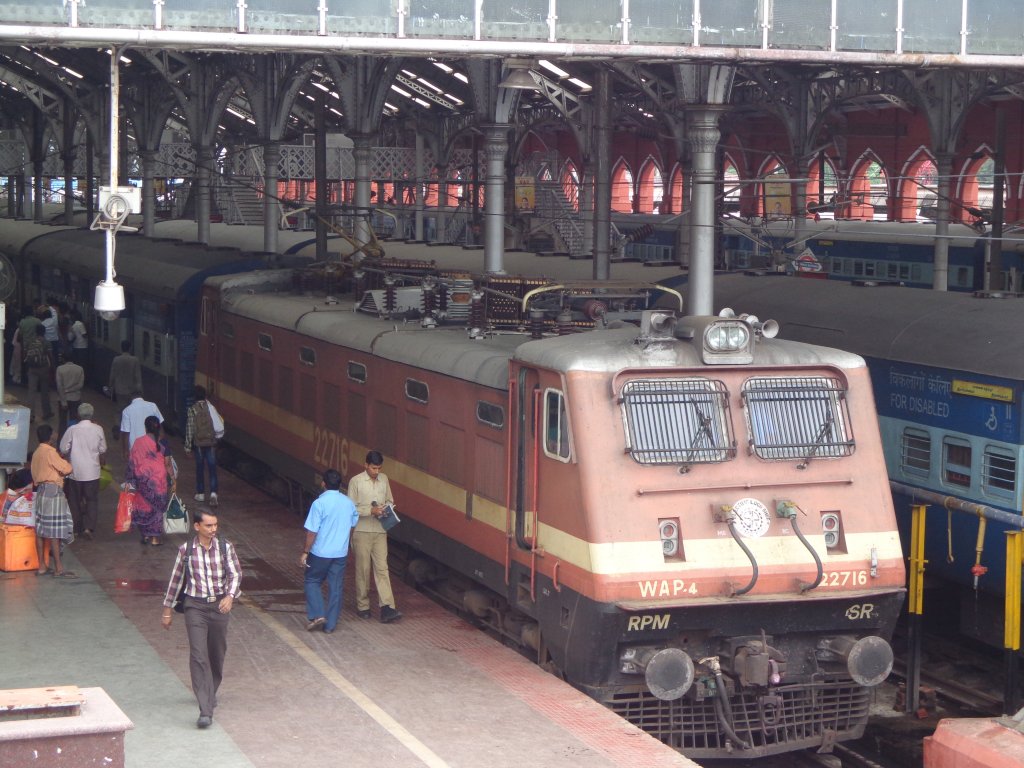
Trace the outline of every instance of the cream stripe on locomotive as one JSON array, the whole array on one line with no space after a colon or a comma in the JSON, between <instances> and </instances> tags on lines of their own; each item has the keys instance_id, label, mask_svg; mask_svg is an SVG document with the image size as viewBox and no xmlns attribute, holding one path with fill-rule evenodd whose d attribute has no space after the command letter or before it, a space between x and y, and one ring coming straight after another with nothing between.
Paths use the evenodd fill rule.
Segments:
<instances>
[{"instance_id":1,"label":"cream stripe on locomotive","mask_svg":"<svg viewBox=\"0 0 1024 768\"><path fill-rule=\"evenodd\" d=\"M691 539L684 541L685 560L664 561L661 538L631 542L593 543L541 522L539 528L539 540L547 554L588 572L600 575L665 572L678 573L695 566L723 568L748 566L750 562L730 538ZM830 566L853 565L864 567L872 548L880 560L902 557L898 535L894 530L861 534L847 533L845 537L849 554L827 552L822 535L805 532L805 536ZM469 495L465 489L418 469L388 457L386 471L393 483L410 488L464 517ZM229 386L219 385L218 397L245 409L256 409L272 418L275 424L303 439L311 441L313 426L311 422ZM809 558L807 551L795 536L774 536L744 541L761 564L803 562ZM505 534L507 515L504 506L478 495L472 495L472 519ZM346 440L346 457L350 468L362 466L367 447ZM526 535L532 535L533 514L528 514Z\"/></svg>"}]
</instances>

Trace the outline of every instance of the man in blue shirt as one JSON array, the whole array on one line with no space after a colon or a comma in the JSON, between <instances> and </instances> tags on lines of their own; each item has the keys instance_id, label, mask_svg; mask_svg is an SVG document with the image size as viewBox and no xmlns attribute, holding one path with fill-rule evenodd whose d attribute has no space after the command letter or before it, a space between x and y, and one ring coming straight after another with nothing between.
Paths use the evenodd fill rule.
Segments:
<instances>
[{"instance_id":1,"label":"man in blue shirt","mask_svg":"<svg viewBox=\"0 0 1024 768\"><path fill-rule=\"evenodd\" d=\"M343 578L351 533L360 519L355 504L340 491L342 479L338 471L331 469L323 473L321 484L323 492L312 504L305 523L306 536L304 549L299 562L305 569L304 583L307 608L307 630L312 631L322 627L324 632L331 633L335 630L341 610ZM324 609L322 586L326 580L328 587L328 599L326 615Z\"/></svg>"}]
</instances>

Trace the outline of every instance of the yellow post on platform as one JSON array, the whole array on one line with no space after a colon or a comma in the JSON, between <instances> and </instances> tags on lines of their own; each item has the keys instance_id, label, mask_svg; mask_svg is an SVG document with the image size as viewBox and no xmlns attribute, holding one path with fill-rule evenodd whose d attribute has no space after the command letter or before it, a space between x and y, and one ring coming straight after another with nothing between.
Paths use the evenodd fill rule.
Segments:
<instances>
[{"instance_id":1,"label":"yellow post on platform","mask_svg":"<svg viewBox=\"0 0 1024 768\"><path fill-rule=\"evenodd\" d=\"M927 562L924 556L925 552L925 529L927 505L915 504L912 508L912 519L909 561L909 588L908 613L920 616L923 612L923 586L925 566Z\"/></svg>"},{"instance_id":2,"label":"yellow post on platform","mask_svg":"<svg viewBox=\"0 0 1024 768\"><path fill-rule=\"evenodd\" d=\"M1021 585L1022 579L1021 572L1024 555L1024 531L1017 530L1006 532L1006 556L1004 634L1004 649L1015 651L1021 648L1021 631L1020 627L1021 613Z\"/></svg>"}]
</instances>

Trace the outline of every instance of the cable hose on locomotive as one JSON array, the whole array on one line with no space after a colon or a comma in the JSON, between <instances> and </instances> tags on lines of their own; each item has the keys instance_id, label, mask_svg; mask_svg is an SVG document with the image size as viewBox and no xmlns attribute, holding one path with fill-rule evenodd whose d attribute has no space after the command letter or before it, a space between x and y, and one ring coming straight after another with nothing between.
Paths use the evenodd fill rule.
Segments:
<instances>
[{"instance_id":1,"label":"cable hose on locomotive","mask_svg":"<svg viewBox=\"0 0 1024 768\"><path fill-rule=\"evenodd\" d=\"M716 696L713 701L717 719L726 736L742 749L752 749L751 745L740 737L736 732L732 724L733 716L727 690L720 670L715 670L714 675L716 682Z\"/></svg>"},{"instance_id":2,"label":"cable hose on locomotive","mask_svg":"<svg viewBox=\"0 0 1024 768\"><path fill-rule=\"evenodd\" d=\"M728 522L729 531L733 538L748 558L752 567L752 576L750 581L744 588L731 592L733 597L742 595L752 590L758 580L759 572L758 566L753 554L748 547L744 544L736 530L735 521L731 518Z\"/></svg>"},{"instance_id":3,"label":"cable hose on locomotive","mask_svg":"<svg viewBox=\"0 0 1024 768\"><path fill-rule=\"evenodd\" d=\"M815 562L817 570L817 579L811 584L801 586L801 594L805 593L818 587L823 579L823 564L816 552L799 529L795 516L789 519L794 532L800 541L809 552L813 558Z\"/></svg>"}]
</instances>

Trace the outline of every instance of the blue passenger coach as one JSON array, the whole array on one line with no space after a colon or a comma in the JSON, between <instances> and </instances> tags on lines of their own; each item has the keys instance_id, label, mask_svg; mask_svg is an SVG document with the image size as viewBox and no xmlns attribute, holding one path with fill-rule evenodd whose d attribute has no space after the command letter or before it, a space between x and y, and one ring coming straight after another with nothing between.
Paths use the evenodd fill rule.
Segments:
<instances>
[{"instance_id":1,"label":"blue passenger coach","mask_svg":"<svg viewBox=\"0 0 1024 768\"><path fill-rule=\"evenodd\" d=\"M227 247L211 247L170 238L146 238L137 234L120 234L116 243L116 279L125 289L126 308L116 319L104 320L92 310L93 290L105 273L106 255L104 233L85 229L1 220L0 225L0 250L13 264L20 278L12 304L32 304L51 296L81 311L90 331L89 379L95 386L105 384L112 358L119 353L122 340L128 340L142 365L145 395L159 404L169 419L175 416L181 423L194 386L195 346L200 312L200 288L207 277L256 269L267 264L262 255Z\"/></svg>"},{"instance_id":2,"label":"blue passenger coach","mask_svg":"<svg viewBox=\"0 0 1024 768\"><path fill-rule=\"evenodd\" d=\"M801 231L797 234L795 221L790 218L776 220L726 221L723 227L722 242L724 266L742 269L793 268L798 257L806 251L811 253L823 276L839 280L869 280L902 283L909 286L930 288L934 280L935 223L808 220L800 222ZM1019 233L1008 233L1002 240L1001 275L992 279L990 287L984 283L992 246L987 235L962 224L950 224L947 243L948 263L948 286L950 291L973 291L989 287L994 290L1023 290L1024 242Z\"/></svg>"}]
</instances>

